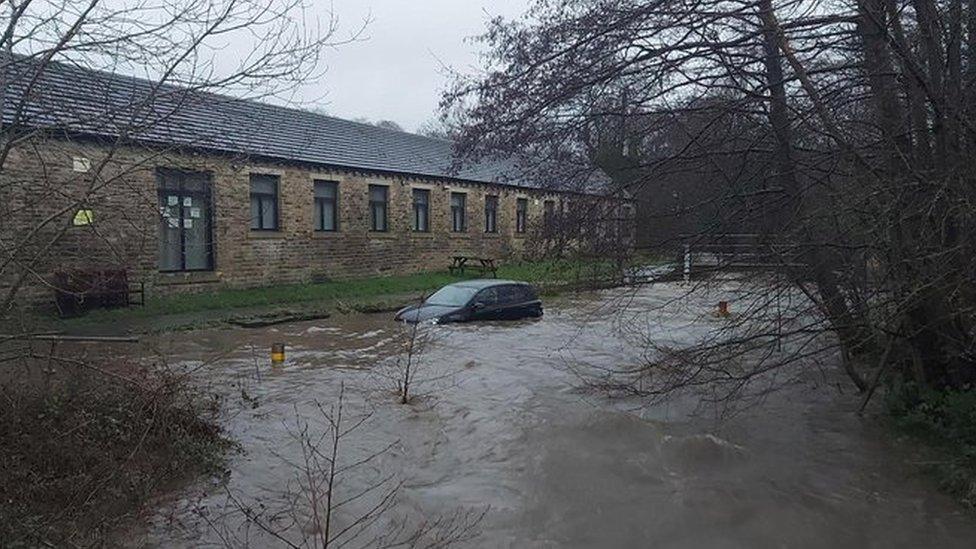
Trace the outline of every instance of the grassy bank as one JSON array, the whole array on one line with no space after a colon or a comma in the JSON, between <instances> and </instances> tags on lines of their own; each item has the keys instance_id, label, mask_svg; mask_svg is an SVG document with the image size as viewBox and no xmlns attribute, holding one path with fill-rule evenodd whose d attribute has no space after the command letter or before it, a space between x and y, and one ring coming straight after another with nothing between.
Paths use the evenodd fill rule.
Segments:
<instances>
[{"instance_id":1,"label":"grassy bank","mask_svg":"<svg viewBox=\"0 0 976 549\"><path fill-rule=\"evenodd\" d=\"M213 411L180 383L158 379L138 385L116 382L112 378L89 371L80 371L54 382L41 377L0 383L0 539L5 547L111 546L121 524L136 516L150 499L201 474L219 471L229 444L221 435L220 429L209 418Z\"/></svg>"},{"instance_id":2,"label":"grassy bank","mask_svg":"<svg viewBox=\"0 0 976 549\"><path fill-rule=\"evenodd\" d=\"M930 456L922 461L923 468L937 480L941 488L972 508L976 508L976 391L916 391L909 387L894 387L889 390L887 402L892 419L893 428L899 433L926 447Z\"/></svg>"},{"instance_id":3,"label":"grassy bank","mask_svg":"<svg viewBox=\"0 0 976 549\"><path fill-rule=\"evenodd\" d=\"M201 327L211 324L220 324L237 315L255 311L287 308L300 311L321 310L340 312L351 310L383 310L396 307L447 284L478 276L472 273L465 276L455 276L445 272L428 272L409 275L334 281L314 284L286 285L248 289L224 289L211 292L149 298L145 307L93 311L82 317L63 320L39 319L39 326L69 331L94 325L118 325L129 331L151 331ZM612 275L616 270L610 262L554 261L507 263L498 268L498 278L523 280L538 284L545 293L553 293L561 288ZM159 319L179 315L186 317L178 322L166 322Z\"/></svg>"}]
</instances>

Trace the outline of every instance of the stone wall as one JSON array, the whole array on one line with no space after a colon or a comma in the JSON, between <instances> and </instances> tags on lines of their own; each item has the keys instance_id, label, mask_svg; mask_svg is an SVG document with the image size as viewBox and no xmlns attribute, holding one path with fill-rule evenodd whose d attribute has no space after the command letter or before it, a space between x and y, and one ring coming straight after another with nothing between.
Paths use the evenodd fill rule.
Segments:
<instances>
[{"instance_id":1,"label":"stone wall","mask_svg":"<svg viewBox=\"0 0 976 549\"><path fill-rule=\"evenodd\" d=\"M109 147L98 143L43 139L14 149L0 177L0 241L5 266L0 274L0 290L4 298L16 286L19 303L51 302L54 271L114 267L127 269L131 281L146 283L150 295L225 287L251 287L446 269L453 253L511 259L527 249L539 249L529 241L540 232L544 200L574 200L576 195L561 196L533 189L312 167L209 154L127 147ZM179 169L210 174L213 211L214 270L210 271L163 273L158 266L160 213L157 183L159 169ZM250 174L276 174L279 178L279 231L250 230ZM338 182L339 226L337 232L318 232L313 229L313 182L316 178ZM388 232L370 232L368 185L382 185L388 187ZM416 187L430 190L430 232L412 231L412 190ZM466 193L467 230L462 233L451 232L450 201L451 192ZM497 233L484 232L484 208L486 195L499 196ZM529 230L524 234L515 233L516 198L527 198ZM90 225L75 226L71 221L79 209L91 209L95 221Z\"/></svg>"}]
</instances>

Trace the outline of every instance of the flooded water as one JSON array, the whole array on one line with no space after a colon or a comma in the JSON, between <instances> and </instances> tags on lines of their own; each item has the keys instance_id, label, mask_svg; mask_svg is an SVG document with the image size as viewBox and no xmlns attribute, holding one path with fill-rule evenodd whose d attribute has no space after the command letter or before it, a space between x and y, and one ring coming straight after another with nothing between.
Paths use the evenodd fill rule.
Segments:
<instances>
[{"instance_id":1,"label":"flooded water","mask_svg":"<svg viewBox=\"0 0 976 549\"><path fill-rule=\"evenodd\" d=\"M395 402L389 380L379 374L404 356L401 328L385 314L352 316L252 330L216 330L164 336L151 344L166 351L170 363L196 370L197 381L226 396L224 425L243 450L231 457L226 484L201 482L162 504L145 529L132 534L132 546L278 546L282 543L242 519L241 505L287 514L302 459L301 446L294 437L296 415L318 427L322 422L314 403L334 406L341 383L346 387L348 414L373 413L369 420L343 440L345 464L389 446L378 458L346 474L335 493L347 499L387 477L400 484L389 511L359 541L369 547L372 534L405 520L407 532L426 518L451 516L460 509L482 514L477 536L458 545L465 547L971 547L976 546L976 518L917 475L910 450L890 440L876 418L856 416L857 398L828 375L811 375L768 398L764 405L721 419L689 401L643 407L638 400L614 399L581 390L576 368L638 364L645 348L632 336L634 325L660 339L682 340L710 327L701 318L707 298L661 308L680 291L675 286L657 285L628 294L613 290L552 301L542 319L520 322L438 326L420 357L418 399L406 406ZM375 505L380 490L350 502L335 519L341 527ZM272 370L267 357L271 343L286 343L287 364ZM309 533L282 519L282 535L296 543Z\"/></svg>"}]
</instances>

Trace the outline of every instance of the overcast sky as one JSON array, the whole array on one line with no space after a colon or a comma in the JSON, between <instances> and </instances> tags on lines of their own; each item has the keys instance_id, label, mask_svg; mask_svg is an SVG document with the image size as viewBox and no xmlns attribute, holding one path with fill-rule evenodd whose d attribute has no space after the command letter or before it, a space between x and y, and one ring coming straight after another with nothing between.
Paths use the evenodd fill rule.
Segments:
<instances>
[{"instance_id":1,"label":"overcast sky","mask_svg":"<svg viewBox=\"0 0 976 549\"><path fill-rule=\"evenodd\" d=\"M483 32L487 20L494 16L516 17L526 9L529 0L333 0L333 9L339 20L340 32L348 33L361 26L365 17L371 20L360 41L325 52L323 60L326 70L320 81L302 90L302 99L322 107L332 115L344 118L364 117L373 120L390 119L412 132L435 114L440 95L448 80L442 64L470 73L476 65L478 45L464 40Z\"/></svg>"}]
</instances>

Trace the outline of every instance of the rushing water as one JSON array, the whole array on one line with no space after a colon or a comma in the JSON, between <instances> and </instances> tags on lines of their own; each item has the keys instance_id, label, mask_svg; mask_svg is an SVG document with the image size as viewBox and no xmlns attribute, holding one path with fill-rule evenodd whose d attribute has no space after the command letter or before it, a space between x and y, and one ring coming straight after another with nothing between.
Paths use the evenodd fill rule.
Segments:
<instances>
[{"instance_id":1,"label":"rushing water","mask_svg":"<svg viewBox=\"0 0 976 549\"><path fill-rule=\"evenodd\" d=\"M624 297L615 290L553 301L540 321L434 326L433 338L421 357L420 376L435 379L415 387L423 397L408 405L398 404L389 392L389 381L376 373L404 354L399 327L385 314L352 316L252 330L215 330L165 336L154 342L172 364L194 369L200 382L225 395L227 433L241 444L242 452L231 456L226 484L199 484L161 505L146 529L132 534L131 545L218 546L225 542L275 547L276 541L254 528L246 529L229 493L241 502L273 509L288 507L287 492L301 454L293 436L296 414L314 424L319 418L313 404L333 405L341 382L347 387L349 414L372 411L372 418L347 438L348 461L389 445L391 449L346 477L338 490L352 494L389 474L402 483L391 510L373 528L381 529L402 518L415 525L420 517L448 516L459 508L484 512L477 537L461 545L474 547L976 547L976 517L941 494L910 465L911 451L890 440L876 419L856 416L857 399L828 377L812 376L769 397L763 405L721 420L678 402L648 407L579 390L572 366L617 366L639 363L643 347L629 334L634 327L657 338L680 340L709 327L700 317L706 301L682 300L682 306L660 307L678 294L674 286L658 285ZM268 363L268 347L279 340L287 344L287 364L274 370ZM336 519L342 524L370 504L365 498Z\"/></svg>"}]
</instances>

